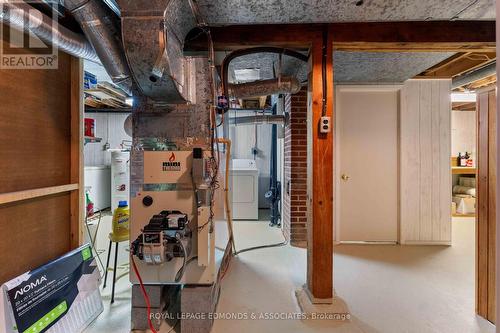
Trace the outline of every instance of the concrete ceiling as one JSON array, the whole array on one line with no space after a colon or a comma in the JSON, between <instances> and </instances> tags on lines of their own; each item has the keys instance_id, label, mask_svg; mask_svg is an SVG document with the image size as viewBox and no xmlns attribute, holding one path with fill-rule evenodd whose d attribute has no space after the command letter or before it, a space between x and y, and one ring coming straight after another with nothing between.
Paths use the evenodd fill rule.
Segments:
<instances>
[{"instance_id":1,"label":"concrete ceiling","mask_svg":"<svg viewBox=\"0 0 500 333\"><path fill-rule=\"evenodd\" d=\"M343 52L339 51L334 53L334 76L335 82L340 83L356 84L363 83L401 83L413 77L436 64L452 56L454 53L439 52L423 53L419 52L413 53L396 53L366 52Z\"/></svg>"},{"instance_id":2,"label":"concrete ceiling","mask_svg":"<svg viewBox=\"0 0 500 333\"><path fill-rule=\"evenodd\" d=\"M335 82L341 84L362 84L360 83L377 84L402 83L447 58L452 56L455 53L436 52L424 53L420 52L416 53L392 53L370 52L348 52L338 51L334 53L334 72ZM233 60L229 66L230 82L234 82L234 69L259 69L260 73L260 80L274 78L273 67L277 68L279 62L277 54L265 53L258 54L246 55ZM283 56L282 61L282 73L285 75L296 76L302 82L307 81L307 64L294 58Z\"/></svg>"},{"instance_id":3,"label":"concrete ceiling","mask_svg":"<svg viewBox=\"0 0 500 333\"><path fill-rule=\"evenodd\" d=\"M486 20L495 19L495 0L362 0L202 0L198 0L202 14L210 25L291 23L336 22L435 20L469 19ZM335 80L339 83L400 83L418 74L439 62L453 55L453 53L382 53L336 52L334 56ZM230 74L236 69L247 68L260 68L261 79L273 77L273 64L277 65L277 55L262 54L251 55L236 59L230 67ZM282 72L286 75L297 75L302 82L307 79L307 69L300 61L284 58Z\"/></svg>"},{"instance_id":4,"label":"concrete ceiling","mask_svg":"<svg viewBox=\"0 0 500 333\"><path fill-rule=\"evenodd\" d=\"M260 75L259 79L261 80L274 78L273 66L276 70L274 71L279 74L279 58L278 54L270 53L260 53L256 54L251 54L242 56L234 59L229 66L229 82L235 82L234 70L241 69L259 69ZM282 56L281 73L286 76L293 76L298 78L301 82L307 80L307 64L304 62L295 58L287 56Z\"/></svg>"},{"instance_id":5,"label":"concrete ceiling","mask_svg":"<svg viewBox=\"0 0 500 333\"><path fill-rule=\"evenodd\" d=\"M473 19L488 20L495 19L495 0L364 0L362 5L357 6L358 0L198 0L202 14L210 25L245 24L334 22L387 21L438 20L462 19L466 20Z\"/></svg>"}]
</instances>

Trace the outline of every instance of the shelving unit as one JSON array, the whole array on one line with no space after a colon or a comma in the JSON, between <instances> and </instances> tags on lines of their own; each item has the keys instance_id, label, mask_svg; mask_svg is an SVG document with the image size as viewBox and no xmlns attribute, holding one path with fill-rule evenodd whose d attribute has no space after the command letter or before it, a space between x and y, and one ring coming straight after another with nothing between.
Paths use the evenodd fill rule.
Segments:
<instances>
[{"instance_id":1,"label":"shelving unit","mask_svg":"<svg viewBox=\"0 0 500 333\"><path fill-rule=\"evenodd\" d=\"M451 160L452 165L451 167L451 171L452 175L458 175L456 176L463 175L471 175L476 176L477 171L476 167L462 167L454 165L455 163L456 165L456 157L452 157ZM451 215L454 217L474 217L477 215L473 213L471 214L463 214L455 213Z\"/></svg>"}]
</instances>

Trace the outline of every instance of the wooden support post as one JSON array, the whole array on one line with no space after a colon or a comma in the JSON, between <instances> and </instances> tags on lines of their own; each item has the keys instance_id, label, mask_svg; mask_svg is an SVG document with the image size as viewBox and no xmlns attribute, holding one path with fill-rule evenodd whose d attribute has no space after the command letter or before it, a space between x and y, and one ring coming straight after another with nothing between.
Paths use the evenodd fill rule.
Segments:
<instances>
[{"instance_id":1,"label":"wooden support post","mask_svg":"<svg viewBox=\"0 0 500 333\"><path fill-rule=\"evenodd\" d=\"M308 119L308 143L310 152L308 158L309 172L308 177L309 217L307 277L307 286L312 302L327 302L333 298L333 157L334 118L333 87L333 49L332 37L330 33L326 32L318 34L313 41L311 53L311 71L309 80L308 103L309 114ZM320 121L322 116L330 117L330 125L332 129L329 133L320 133ZM323 100L323 61L326 61L326 101ZM326 108L322 107L324 102L326 103ZM324 58L324 49L327 53Z\"/></svg>"},{"instance_id":2,"label":"wooden support post","mask_svg":"<svg viewBox=\"0 0 500 333\"><path fill-rule=\"evenodd\" d=\"M70 105L71 115L70 119L71 123L70 164L70 182L81 185L77 189L71 192L70 197L70 245L72 249L76 248L82 244L83 240L84 199L83 172L83 60L79 58L71 57L70 63L71 71L71 87L70 91L71 95Z\"/></svg>"}]
</instances>

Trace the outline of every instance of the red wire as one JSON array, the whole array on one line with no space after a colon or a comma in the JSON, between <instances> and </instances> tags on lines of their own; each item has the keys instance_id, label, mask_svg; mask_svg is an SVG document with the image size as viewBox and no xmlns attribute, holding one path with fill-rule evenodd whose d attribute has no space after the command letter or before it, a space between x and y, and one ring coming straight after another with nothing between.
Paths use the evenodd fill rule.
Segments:
<instances>
[{"instance_id":1,"label":"red wire","mask_svg":"<svg viewBox=\"0 0 500 333\"><path fill-rule=\"evenodd\" d=\"M147 306L148 325L149 325L150 330L154 333L158 333L155 329L152 323L151 318L151 307L149 297L145 289L143 282L136 265L132 254L130 255L133 268L134 271L139 281L142 293Z\"/></svg>"}]
</instances>

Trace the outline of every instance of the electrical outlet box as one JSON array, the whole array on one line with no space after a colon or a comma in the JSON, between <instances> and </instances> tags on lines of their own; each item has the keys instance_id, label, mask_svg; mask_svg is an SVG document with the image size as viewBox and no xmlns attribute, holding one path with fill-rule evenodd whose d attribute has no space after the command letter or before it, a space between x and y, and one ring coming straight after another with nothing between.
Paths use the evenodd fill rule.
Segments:
<instances>
[{"instance_id":1,"label":"electrical outlet box","mask_svg":"<svg viewBox=\"0 0 500 333\"><path fill-rule=\"evenodd\" d=\"M320 125L319 123L320 129L320 133L329 133L331 130L331 117L327 116L324 116L320 118Z\"/></svg>"}]
</instances>

